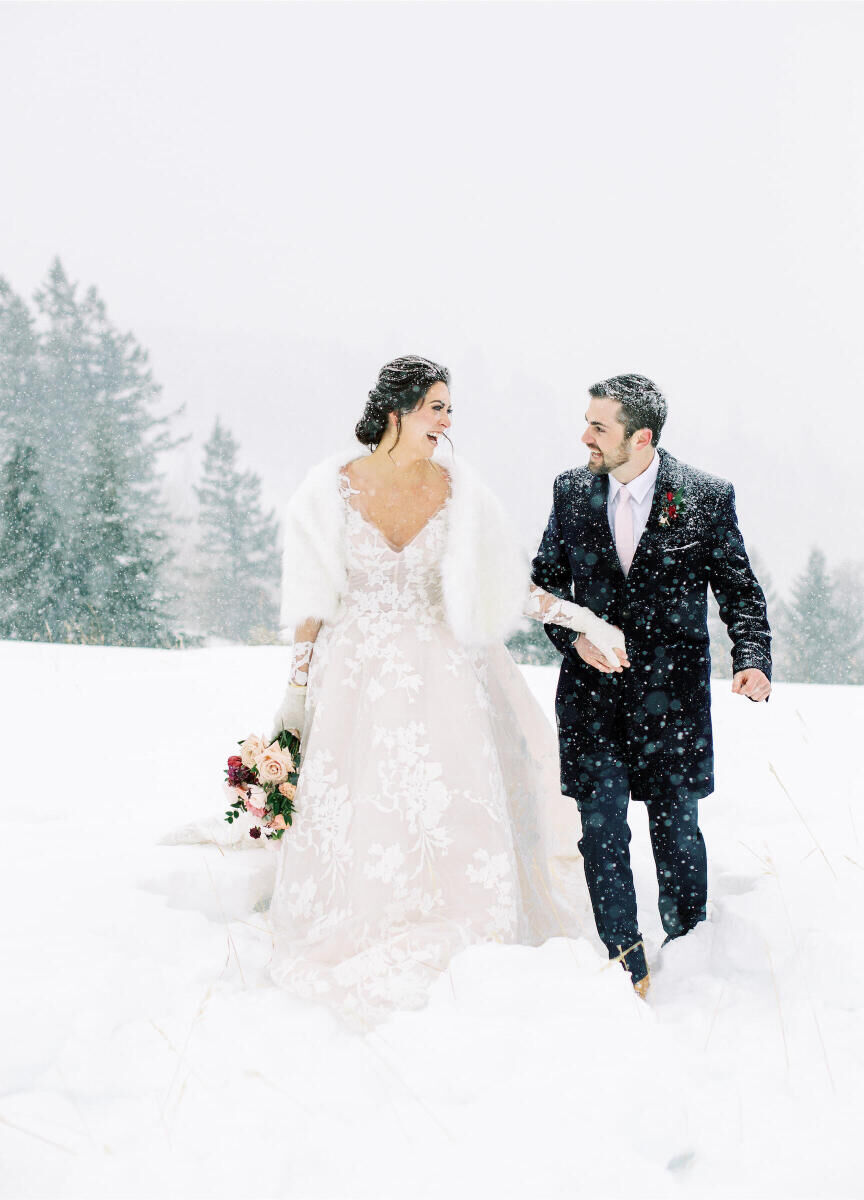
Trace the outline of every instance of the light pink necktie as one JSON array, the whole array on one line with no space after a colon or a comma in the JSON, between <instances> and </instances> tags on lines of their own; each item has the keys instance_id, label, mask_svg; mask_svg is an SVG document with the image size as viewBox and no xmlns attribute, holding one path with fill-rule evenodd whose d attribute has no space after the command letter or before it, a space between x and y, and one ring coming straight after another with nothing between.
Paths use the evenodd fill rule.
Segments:
<instances>
[{"instance_id":1,"label":"light pink necktie","mask_svg":"<svg viewBox=\"0 0 864 1200\"><path fill-rule=\"evenodd\" d=\"M625 576L628 574L635 553L633 517L631 497L627 487L623 485L619 488L615 520L615 537L616 547L620 563Z\"/></svg>"}]
</instances>

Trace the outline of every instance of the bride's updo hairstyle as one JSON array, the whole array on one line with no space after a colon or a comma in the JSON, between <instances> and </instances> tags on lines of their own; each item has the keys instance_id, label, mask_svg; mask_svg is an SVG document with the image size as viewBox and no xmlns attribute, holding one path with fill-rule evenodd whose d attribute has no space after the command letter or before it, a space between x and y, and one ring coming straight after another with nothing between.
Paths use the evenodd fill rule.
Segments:
<instances>
[{"instance_id":1,"label":"bride's updo hairstyle","mask_svg":"<svg viewBox=\"0 0 864 1200\"><path fill-rule=\"evenodd\" d=\"M419 407L429 389L437 382L450 383L450 373L446 367L419 356L409 355L392 360L380 369L376 385L369 393L365 410L355 429L356 437L361 444L374 447L380 443L388 426L389 413L396 412L397 421L397 444L401 435L402 415Z\"/></svg>"}]
</instances>

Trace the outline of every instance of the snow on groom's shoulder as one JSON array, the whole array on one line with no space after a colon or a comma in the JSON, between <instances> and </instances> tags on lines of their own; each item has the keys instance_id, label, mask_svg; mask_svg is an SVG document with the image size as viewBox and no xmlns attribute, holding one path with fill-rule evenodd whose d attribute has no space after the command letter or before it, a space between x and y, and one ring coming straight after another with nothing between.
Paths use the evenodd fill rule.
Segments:
<instances>
[{"instance_id":1,"label":"snow on groom's shoulder","mask_svg":"<svg viewBox=\"0 0 864 1200\"><path fill-rule=\"evenodd\" d=\"M554 494L559 497L567 495L578 489L590 486L595 477L590 471L587 466L570 468L556 476L554 483Z\"/></svg>"},{"instance_id":2,"label":"snow on groom's shoulder","mask_svg":"<svg viewBox=\"0 0 864 1200\"><path fill-rule=\"evenodd\" d=\"M730 481L675 458L667 453L666 456L680 475L685 486L698 489L700 493L707 495L719 495L730 490L731 486Z\"/></svg>"}]
</instances>

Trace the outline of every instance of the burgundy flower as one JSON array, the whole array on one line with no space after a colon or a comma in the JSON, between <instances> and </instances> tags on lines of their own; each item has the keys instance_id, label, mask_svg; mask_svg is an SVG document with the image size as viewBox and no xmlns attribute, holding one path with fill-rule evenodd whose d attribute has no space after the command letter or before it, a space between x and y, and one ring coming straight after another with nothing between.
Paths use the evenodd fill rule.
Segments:
<instances>
[{"instance_id":1,"label":"burgundy flower","mask_svg":"<svg viewBox=\"0 0 864 1200\"><path fill-rule=\"evenodd\" d=\"M260 827L254 826L249 831L250 837L257 839L261 838L261 831Z\"/></svg>"},{"instance_id":2,"label":"burgundy flower","mask_svg":"<svg viewBox=\"0 0 864 1200\"><path fill-rule=\"evenodd\" d=\"M233 755L228 758L227 762L227 766L236 768L242 766L242 760L240 756L236 755Z\"/></svg>"},{"instance_id":3,"label":"burgundy flower","mask_svg":"<svg viewBox=\"0 0 864 1200\"><path fill-rule=\"evenodd\" d=\"M238 758L235 762L229 761L227 773L227 781L229 785L233 787L250 785L258 782L257 777L252 769L245 767Z\"/></svg>"}]
</instances>

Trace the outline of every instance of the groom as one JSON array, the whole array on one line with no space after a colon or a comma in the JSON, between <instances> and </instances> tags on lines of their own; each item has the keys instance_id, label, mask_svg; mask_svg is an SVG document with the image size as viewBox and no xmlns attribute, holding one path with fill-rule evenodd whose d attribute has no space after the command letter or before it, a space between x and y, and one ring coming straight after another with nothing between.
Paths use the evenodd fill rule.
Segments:
<instances>
[{"instance_id":1,"label":"groom","mask_svg":"<svg viewBox=\"0 0 864 1200\"><path fill-rule=\"evenodd\" d=\"M612 958L620 958L641 996L648 992L649 974L637 914L629 854L628 801L645 800L659 887L659 908L667 942L686 933L705 918L707 891L706 850L698 824L698 801L714 791L707 589L712 589L733 644L733 691L754 701L767 700L771 689L770 635L764 595L751 568L737 523L732 485L681 463L657 446L667 413L666 400L649 378L625 374L592 386L582 440L590 450L589 466L566 471L555 480L552 512L531 573L537 586L588 607L624 630L629 667L612 672L603 654L581 633L575 641L565 628L545 625L547 635L564 655L556 697L563 792L577 801L582 823L581 850L598 933Z\"/></svg>"}]
</instances>

